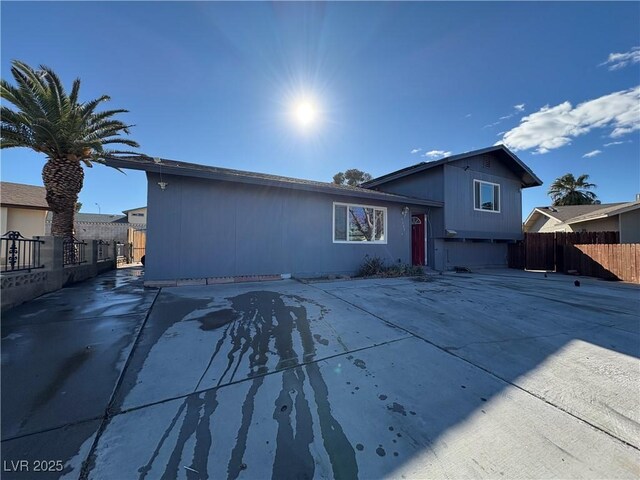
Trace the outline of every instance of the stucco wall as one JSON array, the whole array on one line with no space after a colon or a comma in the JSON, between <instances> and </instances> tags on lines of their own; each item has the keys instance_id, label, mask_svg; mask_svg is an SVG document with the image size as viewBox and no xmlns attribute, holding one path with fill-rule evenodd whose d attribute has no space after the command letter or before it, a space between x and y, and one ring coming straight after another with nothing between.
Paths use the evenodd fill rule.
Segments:
<instances>
[{"instance_id":1,"label":"stucco wall","mask_svg":"<svg viewBox=\"0 0 640 480\"><path fill-rule=\"evenodd\" d=\"M9 231L18 231L26 238L30 238L34 236L45 236L45 225L46 211L40 210L15 208L9 207L6 213L6 225L3 234ZM3 219L5 217L3 207Z\"/></svg>"},{"instance_id":2,"label":"stucco wall","mask_svg":"<svg viewBox=\"0 0 640 480\"><path fill-rule=\"evenodd\" d=\"M128 222L134 224L147 224L147 208L139 208L141 209L132 210L127 212L128 218Z\"/></svg>"},{"instance_id":3,"label":"stucco wall","mask_svg":"<svg viewBox=\"0 0 640 480\"><path fill-rule=\"evenodd\" d=\"M8 211L7 207L1 207L0 214L0 235L3 235L8 232L7 227L7 219Z\"/></svg>"},{"instance_id":4,"label":"stucco wall","mask_svg":"<svg viewBox=\"0 0 640 480\"><path fill-rule=\"evenodd\" d=\"M640 243L640 209L628 212L627 212L620 215L620 243Z\"/></svg>"},{"instance_id":5,"label":"stucco wall","mask_svg":"<svg viewBox=\"0 0 640 480\"><path fill-rule=\"evenodd\" d=\"M411 263L410 241L411 237L410 216L401 216L402 205L393 203L277 188L163 175L163 180L169 184L164 191L159 188L157 175L148 173L148 212L145 279L150 281L224 276L261 275L289 273L303 278L329 274L354 273L362 263L365 255L376 255L390 262ZM387 244L350 244L332 243L333 202L355 203L387 207Z\"/></svg>"},{"instance_id":6,"label":"stucco wall","mask_svg":"<svg viewBox=\"0 0 640 480\"><path fill-rule=\"evenodd\" d=\"M570 231L579 232L585 231L589 232L612 231L618 231L619 227L618 216L614 216L612 217L604 218L596 220L586 222L582 222L570 225L571 229Z\"/></svg>"},{"instance_id":7,"label":"stucco wall","mask_svg":"<svg viewBox=\"0 0 640 480\"><path fill-rule=\"evenodd\" d=\"M539 218L534 223L531 228L527 230L527 232L536 233L546 233L558 231L572 231L569 227L565 225L559 226L561 222L553 218L551 218L541 214L539 214Z\"/></svg>"}]
</instances>

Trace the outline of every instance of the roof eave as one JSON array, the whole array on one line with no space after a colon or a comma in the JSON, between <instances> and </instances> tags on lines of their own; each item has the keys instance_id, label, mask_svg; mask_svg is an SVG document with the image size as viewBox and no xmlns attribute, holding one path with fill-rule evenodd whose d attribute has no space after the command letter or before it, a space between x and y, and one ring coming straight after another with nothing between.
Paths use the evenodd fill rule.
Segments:
<instances>
[{"instance_id":1,"label":"roof eave","mask_svg":"<svg viewBox=\"0 0 640 480\"><path fill-rule=\"evenodd\" d=\"M543 181L533 173L526 164L525 164L506 147L502 145L498 145L451 156L438 160L405 168L377 178L362 184L363 187L368 188L377 186L429 169L455 161L470 157L498 151L502 151L506 154L523 169L525 176L528 175L530 180L521 179L523 188L535 187L543 185Z\"/></svg>"},{"instance_id":2,"label":"roof eave","mask_svg":"<svg viewBox=\"0 0 640 480\"><path fill-rule=\"evenodd\" d=\"M363 191L335 189L308 184L288 182L279 180L212 172L212 171L193 169L164 164L136 162L112 158L107 160L107 165L140 170L154 173L201 178L247 184L285 188L322 193L328 193L339 196L365 198L396 203L406 203L425 206L442 207L443 203L439 202L380 193L373 190L361 189Z\"/></svg>"},{"instance_id":3,"label":"roof eave","mask_svg":"<svg viewBox=\"0 0 640 480\"><path fill-rule=\"evenodd\" d=\"M0 207L26 209L35 210L49 211L49 206L42 206L26 205L7 203L0 203Z\"/></svg>"}]
</instances>

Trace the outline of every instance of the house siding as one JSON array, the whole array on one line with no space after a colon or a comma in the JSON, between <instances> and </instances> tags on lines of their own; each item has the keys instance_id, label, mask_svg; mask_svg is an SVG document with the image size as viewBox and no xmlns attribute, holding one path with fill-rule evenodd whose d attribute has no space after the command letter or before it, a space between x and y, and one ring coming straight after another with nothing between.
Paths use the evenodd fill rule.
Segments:
<instances>
[{"instance_id":1,"label":"house siding","mask_svg":"<svg viewBox=\"0 0 640 480\"><path fill-rule=\"evenodd\" d=\"M636 209L619 215L620 243L640 243L640 209Z\"/></svg>"},{"instance_id":2,"label":"house siding","mask_svg":"<svg viewBox=\"0 0 640 480\"><path fill-rule=\"evenodd\" d=\"M522 225L521 182L516 176L502 167L497 159L492 159L490 168L482 168L482 158L471 158L444 165L445 199L444 217L445 229L455 231L458 238L517 240L522 238ZM500 213L474 210L474 180L486 181L500 185Z\"/></svg>"},{"instance_id":3,"label":"house siding","mask_svg":"<svg viewBox=\"0 0 640 480\"><path fill-rule=\"evenodd\" d=\"M456 267L482 268L503 267L507 264L508 246L506 243L475 242L465 241L451 241L436 239L436 256L434 260L434 267L438 270L450 270Z\"/></svg>"},{"instance_id":4,"label":"house siding","mask_svg":"<svg viewBox=\"0 0 640 480\"><path fill-rule=\"evenodd\" d=\"M282 274L290 273L299 277L312 277L330 274L353 274L363 262L365 255L378 256L389 262L411 263L410 239L411 233L410 216L402 216L400 204L273 187L234 183L177 176L163 175L163 181L169 183L164 191L158 187L159 175L148 172L148 213L145 278L151 281L211 277ZM356 244L332 243L333 202L363 204L387 208L387 244Z\"/></svg>"}]
</instances>

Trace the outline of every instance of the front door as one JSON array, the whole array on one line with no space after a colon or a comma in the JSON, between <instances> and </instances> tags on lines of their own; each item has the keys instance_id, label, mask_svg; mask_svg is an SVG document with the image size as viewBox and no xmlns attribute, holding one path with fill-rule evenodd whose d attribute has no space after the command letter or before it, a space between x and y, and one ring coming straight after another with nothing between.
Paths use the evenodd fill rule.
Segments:
<instances>
[{"instance_id":1,"label":"front door","mask_svg":"<svg viewBox=\"0 0 640 480\"><path fill-rule=\"evenodd\" d=\"M411 216L412 230L412 265L425 265L425 214L415 214Z\"/></svg>"}]
</instances>

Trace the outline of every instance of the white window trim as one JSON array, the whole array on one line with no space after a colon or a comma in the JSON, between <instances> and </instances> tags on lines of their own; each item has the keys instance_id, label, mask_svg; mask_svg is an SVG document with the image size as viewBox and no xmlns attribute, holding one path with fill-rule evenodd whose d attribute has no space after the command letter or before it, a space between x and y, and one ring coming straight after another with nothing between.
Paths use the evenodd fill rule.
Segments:
<instances>
[{"instance_id":1,"label":"white window trim","mask_svg":"<svg viewBox=\"0 0 640 480\"><path fill-rule=\"evenodd\" d=\"M388 215L387 208L378 206L337 202L333 202L332 209L332 239L333 243L360 245L383 244L387 244L388 233L387 222L388 224L387 215ZM349 207L371 208L374 209L374 219L375 217L375 210L380 210L384 212L384 240L362 241L352 241L348 240L349 236ZM336 206L345 206L347 209L347 240L335 240L335 210Z\"/></svg>"},{"instance_id":2,"label":"white window trim","mask_svg":"<svg viewBox=\"0 0 640 480\"><path fill-rule=\"evenodd\" d=\"M502 202L501 193L501 185L499 184L482 180L474 179L473 192L473 207L475 211L485 212L490 213L501 213ZM475 188L476 183L482 184L486 184L498 187L498 191L499 209L497 210L491 210L479 208L476 208L475 203L475 196L476 186Z\"/></svg>"}]
</instances>

